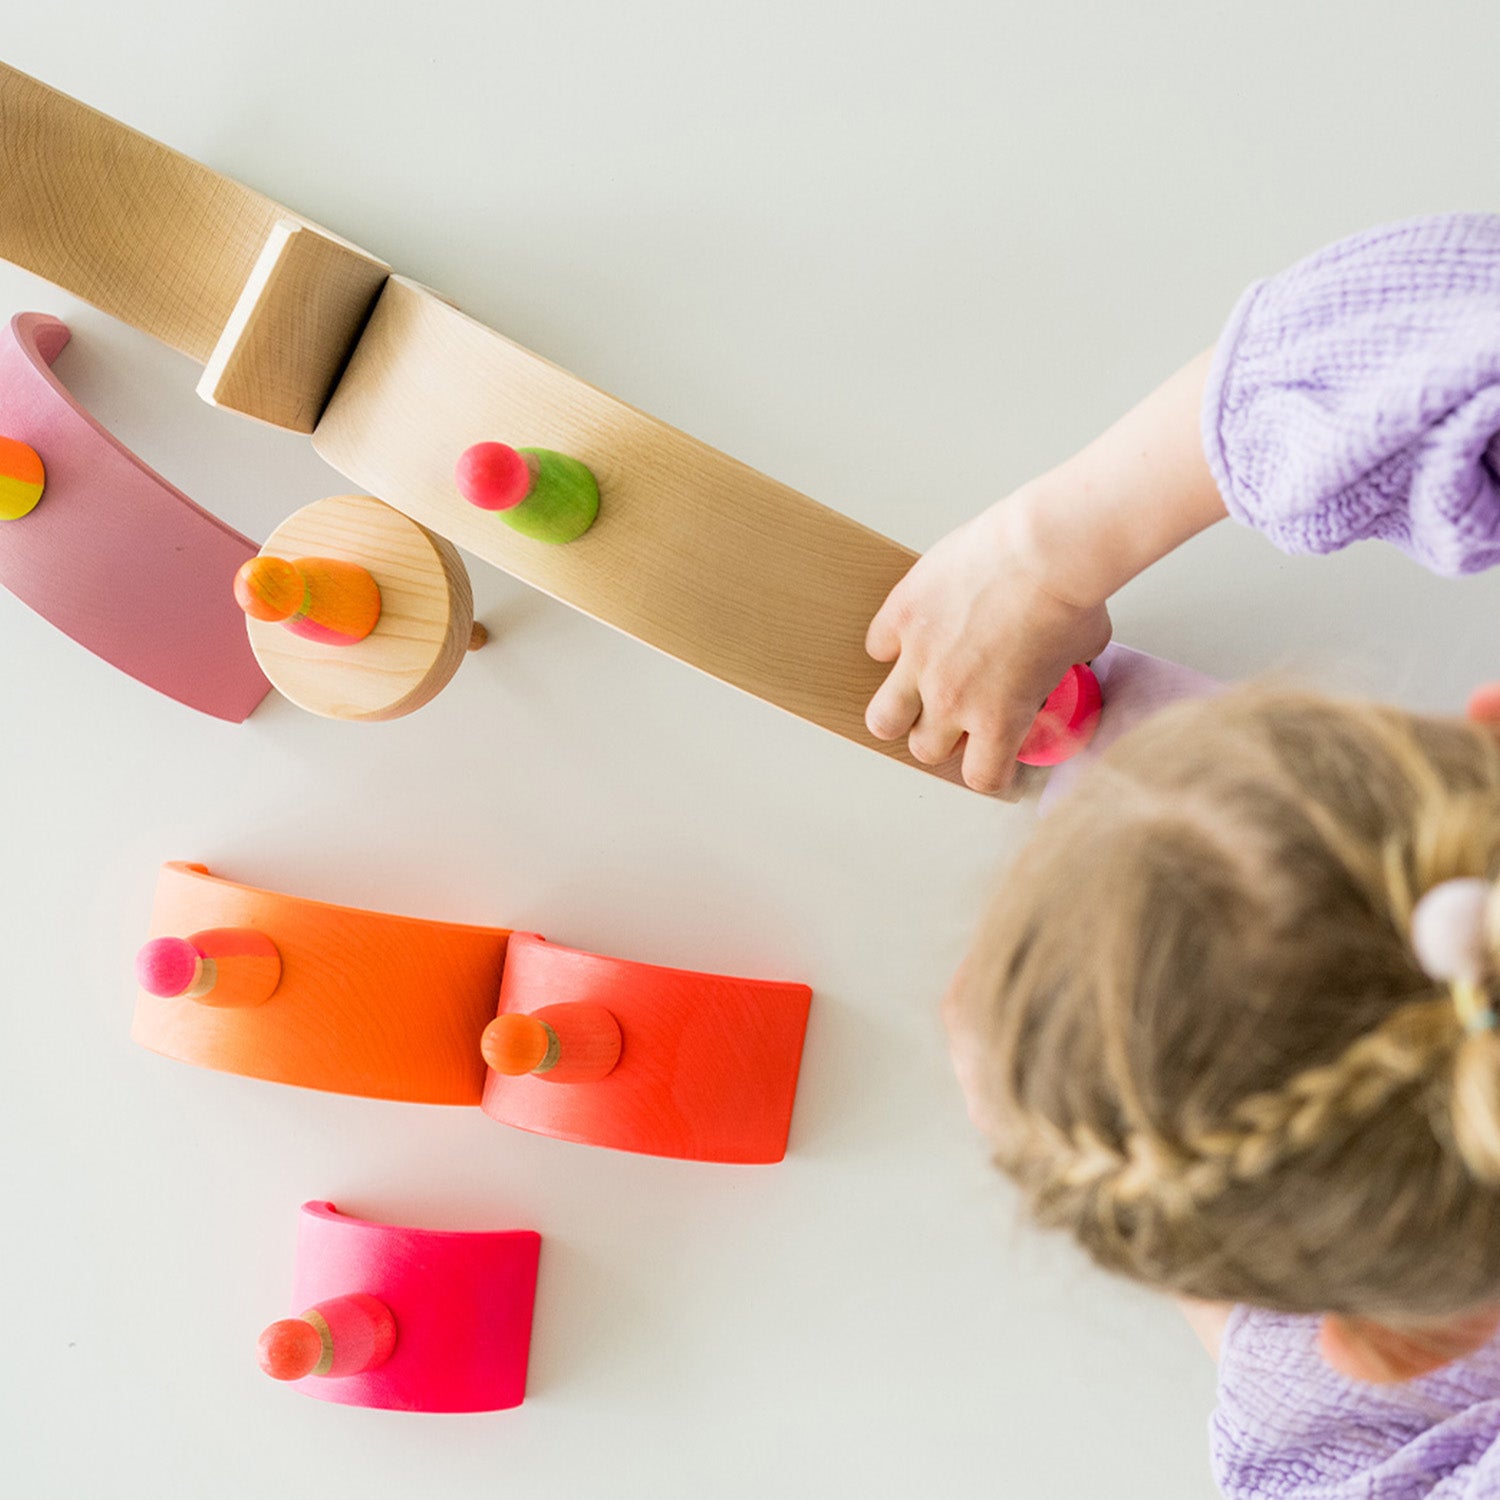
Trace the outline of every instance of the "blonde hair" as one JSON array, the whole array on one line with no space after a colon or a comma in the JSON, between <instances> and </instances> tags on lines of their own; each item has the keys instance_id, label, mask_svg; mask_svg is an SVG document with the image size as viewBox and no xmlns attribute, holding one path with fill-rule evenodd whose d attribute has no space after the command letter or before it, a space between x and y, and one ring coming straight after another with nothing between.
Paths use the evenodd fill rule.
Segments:
<instances>
[{"instance_id":1,"label":"blonde hair","mask_svg":"<svg viewBox=\"0 0 1500 1500\"><path fill-rule=\"evenodd\" d=\"M1038 1220L1070 1231L1103 1266L1188 1295L1295 1311L1440 1317L1500 1297L1500 1042L1494 1030L1466 1033L1448 987L1424 976L1410 947L1411 910L1421 894L1448 877L1500 875L1500 748L1488 734L1466 724L1280 690L1242 689L1162 713L1119 741L1055 808L1009 874L950 997L950 1020L967 1054L976 1111L993 1134L998 1163L1018 1182ZM1490 901L1484 993L1495 1003L1500 902Z\"/></svg>"}]
</instances>

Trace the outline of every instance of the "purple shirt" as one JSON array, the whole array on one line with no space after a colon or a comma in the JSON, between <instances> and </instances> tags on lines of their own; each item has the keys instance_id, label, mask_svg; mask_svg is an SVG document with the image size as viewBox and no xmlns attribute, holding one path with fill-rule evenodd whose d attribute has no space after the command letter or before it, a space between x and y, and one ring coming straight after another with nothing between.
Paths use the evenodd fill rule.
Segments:
<instances>
[{"instance_id":1,"label":"purple shirt","mask_svg":"<svg viewBox=\"0 0 1500 1500\"><path fill-rule=\"evenodd\" d=\"M1214 1476L1228 1500L1433 1500L1493 1500L1500 1495L1500 1341L1491 1342L1472 1355L1421 1379L1398 1385L1370 1385L1350 1381L1324 1364L1316 1347L1318 1319L1237 1307L1230 1317L1221 1352L1218 1406L1210 1423Z\"/></svg>"},{"instance_id":2,"label":"purple shirt","mask_svg":"<svg viewBox=\"0 0 1500 1500\"><path fill-rule=\"evenodd\" d=\"M1244 293L1220 339L1205 395L1201 421L1205 453L1231 516L1262 531L1285 551L1326 553L1367 537L1388 540L1439 574L1478 572L1500 559L1500 215L1449 215L1382 226L1330 246Z\"/></svg>"},{"instance_id":3,"label":"purple shirt","mask_svg":"<svg viewBox=\"0 0 1500 1500\"><path fill-rule=\"evenodd\" d=\"M1201 415L1205 452L1230 513L1288 551L1325 553L1366 537L1388 540L1439 574L1469 574L1500 560L1500 216L1458 215L1415 220L1375 229L1333 245L1244 293L1218 345ZM1500 1500L1500 1343L1406 1386L1372 1386L1352 1382L1326 1367L1316 1349L1317 1320L1238 1307L1226 1332L1211 1440L1216 1479L1233 1500Z\"/></svg>"}]
</instances>

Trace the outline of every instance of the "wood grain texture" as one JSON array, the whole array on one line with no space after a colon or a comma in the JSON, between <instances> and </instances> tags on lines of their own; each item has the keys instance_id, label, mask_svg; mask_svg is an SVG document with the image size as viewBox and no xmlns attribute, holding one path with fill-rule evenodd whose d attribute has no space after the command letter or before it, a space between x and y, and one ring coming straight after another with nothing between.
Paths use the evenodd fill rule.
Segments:
<instances>
[{"instance_id":1,"label":"wood grain texture","mask_svg":"<svg viewBox=\"0 0 1500 1500\"><path fill-rule=\"evenodd\" d=\"M342 1213L327 1201L303 1204L299 1221L293 1306L310 1307L359 1292L373 1297L388 1309L397 1327L394 1348L377 1366L338 1378L306 1377L295 1388L324 1401L375 1408L438 1412L494 1411L519 1406L524 1399L541 1239L534 1231L442 1231L384 1224Z\"/></svg>"},{"instance_id":2,"label":"wood grain texture","mask_svg":"<svg viewBox=\"0 0 1500 1500\"><path fill-rule=\"evenodd\" d=\"M837 734L951 782L962 782L956 759L934 769L915 762L904 743L877 742L864 728L863 710L886 673L862 649L867 622L916 557L911 551L605 394L473 321L415 282L391 277L314 434L315 446L342 472L441 535L617 629ZM13 69L0 67L0 253L199 360L209 361L279 220L308 220ZM453 466L465 446L483 439L554 448L585 461L602 483L601 519L584 538L552 552L463 503L453 486ZM1013 798L1035 779L1023 773L1012 786Z\"/></svg>"},{"instance_id":3,"label":"wood grain texture","mask_svg":"<svg viewBox=\"0 0 1500 1500\"><path fill-rule=\"evenodd\" d=\"M887 671L867 657L862 643L871 617L916 557L911 551L598 390L492 331L404 278L390 278L312 441L332 465L437 532L559 599L701 670L865 746L913 764L904 743L883 744L867 733L863 710ZM472 444L485 439L556 449L585 462L601 483L600 518L586 535L560 549L522 537L460 497L452 475L460 455ZM955 779L953 765L937 773Z\"/></svg>"},{"instance_id":4,"label":"wood grain texture","mask_svg":"<svg viewBox=\"0 0 1500 1500\"><path fill-rule=\"evenodd\" d=\"M197 391L206 401L279 427L310 434L324 408L390 268L343 241L290 219L281 219L275 225L208 360Z\"/></svg>"},{"instance_id":5,"label":"wood grain texture","mask_svg":"<svg viewBox=\"0 0 1500 1500\"><path fill-rule=\"evenodd\" d=\"M245 618L250 644L263 671L284 695L306 710L328 717L366 721L389 720L409 713L429 702L451 679L469 649L473 628L472 594L467 572L454 546L400 512L368 496L338 496L316 502L294 513L272 533L261 553L294 561L308 556L355 563L368 570L380 589L381 613L372 633L354 644L336 644L305 638L277 623Z\"/></svg>"},{"instance_id":6,"label":"wood grain texture","mask_svg":"<svg viewBox=\"0 0 1500 1500\"><path fill-rule=\"evenodd\" d=\"M271 687L250 650L231 588L237 569L256 552L256 544L196 504L112 437L68 392L49 367L71 336L62 321L39 314L20 314L0 327L0 412L9 435L34 446L47 467L44 496L31 512L0 524L0 583L76 642L145 684L190 707L230 722L244 721Z\"/></svg>"},{"instance_id":7,"label":"wood grain texture","mask_svg":"<svg viewBox=\"0 0 1500 1500\"><path fill-rule=\"evenodd\" d=\"M478 1040L495 1011L509 930L459 925L370 912L270 892L214 877L204 867L170 862L160 871L149 937L182 936L208 928L251 928L272 938L281 956L282 979L271 999L250 1008L208 1007L185 998L163 999L139 989L131 1037L142 1046L187 1063L272 1081L363 1096L429 1103L474 1105L479 1102L485 1070Z\"/></svg>"},{"instance_id":8,"label":"wood grain texture","mask_svg":"<svg viewBox=\"0 0 1500 1500\"><path fill-rule=\"evenodd\" d=\"M618 1062L606 1076L591 1081L557 1082L533 1075L511 1076L488 1072L482 1108L495 1120L530 1132L597 1146L683 1159L744 1163L773 1163L785 1156L811 994L806 985L696 973L592 954L552 944L532 933L517 933L510 940L498 1014L517 1012L550 1018L569 1005L601 1006L617 1021L622 1039Z\"/></svg>"},{"instance_id":9,"label":"wood grain texture","mask_svg":"<svg viewBox=\"0 0 1500 1500\"><path fill-rule=\"evenodd\" d=\"M0 255L203 363L207 361L276 222L290 214L282 206L14 69L0 63Z\"/></svg>"}]
</instances>

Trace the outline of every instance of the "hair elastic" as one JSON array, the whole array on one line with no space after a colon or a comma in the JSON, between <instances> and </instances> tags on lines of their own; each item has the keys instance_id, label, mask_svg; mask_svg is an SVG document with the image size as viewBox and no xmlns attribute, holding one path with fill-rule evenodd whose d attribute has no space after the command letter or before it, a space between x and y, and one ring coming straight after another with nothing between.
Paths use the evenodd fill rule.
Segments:
<instances>
[{"instance_id":1,"label":"hair elastic","mask_svg":"<svg viewBox=\"0 0 1500 1500\"><path fill-rule=\"evenodd\" d=\"M1489 880L1467 877L1441 881L1422 896L1414 908L1411 923L1411 942L1418 962L1428 977L1451 986L1454 1004L1466 1033L1472 1034L1497 1028L1500 1019L1481 982L1485 967L1487 913L1493 890Z\"/></svg>"}]
</instances>

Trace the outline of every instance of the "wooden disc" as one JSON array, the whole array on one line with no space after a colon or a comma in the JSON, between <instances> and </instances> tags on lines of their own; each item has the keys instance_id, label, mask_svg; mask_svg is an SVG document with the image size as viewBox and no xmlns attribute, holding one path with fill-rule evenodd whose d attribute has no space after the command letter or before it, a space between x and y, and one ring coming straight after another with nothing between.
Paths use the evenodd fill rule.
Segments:
<instances>
[{"instance_id":1,"label":"wooden disc","mask_svg":"<svg viewBox=\"0 0 1500 1500\"><path fill-rule=\"evenodd\" d=\"M318 501L296 512L276 529L260 551L290 560L318 557L358 563L372 574L381 591L381 616L372 634L352 645L332 645L300 637L278 624L245 617L250 643L262 670L280 692L304 709L326 717L365 721L398 718L426 704L447 684L468 651L473 625L472 595L467 573L454 546L383 502L367 496L339 496Z\"/></svg>"}]
</instances>

